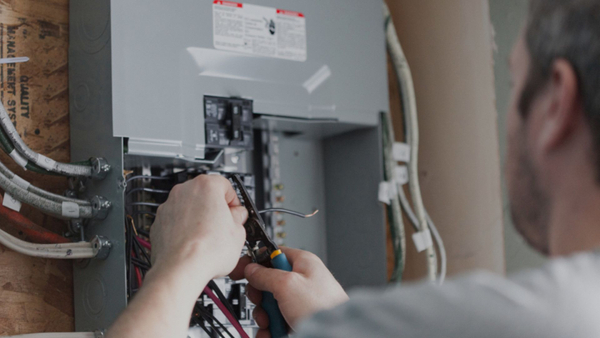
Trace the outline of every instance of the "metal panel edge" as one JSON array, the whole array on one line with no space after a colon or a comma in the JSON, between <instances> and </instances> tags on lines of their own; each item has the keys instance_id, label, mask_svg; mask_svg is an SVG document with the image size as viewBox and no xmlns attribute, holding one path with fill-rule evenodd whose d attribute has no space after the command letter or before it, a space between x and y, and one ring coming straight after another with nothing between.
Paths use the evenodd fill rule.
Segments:
<instances>
[{"instance_id":1,"label":"metal panel edge","mask_svg":"<svg viewBox=\"0 0 600 338\"><path fill-rule=\"evenodd\" d=\"M385 284L387 280L386 251L386 222L383 209L378 200L378 187L383 178L383 171L381 153L381 127L375 127L353 131L324 140L326 206L327 210L327 250L328 266L345 289L360 286L380 286Z\"/></svg>"},{"instance_id":2,"label":"metal panel edge","mask_svg":"<svg viewBox=\"0 0 600 338\"><path fill-rule=\"evenodd\" d=\"M79 0L70 2L70 41L69 58L71 145L72 159L77 160L97 156L106 158L112 168L108 176L102 181L86 181L87 189L81 195L86 198L96 195L101 195L112 202L112 207L107 218L102 221L92 220L86 227L86 239L96 235L103 235L111 241L112 247L109 257L105 260L93 260L74 263L74 282L75 326L77 331L87 331L108 328L126 306L126 271L124 261L124 239L123 154L122 138L113 137L112 118L110 19L110 0Z\"/></svg>"}]
</instances>

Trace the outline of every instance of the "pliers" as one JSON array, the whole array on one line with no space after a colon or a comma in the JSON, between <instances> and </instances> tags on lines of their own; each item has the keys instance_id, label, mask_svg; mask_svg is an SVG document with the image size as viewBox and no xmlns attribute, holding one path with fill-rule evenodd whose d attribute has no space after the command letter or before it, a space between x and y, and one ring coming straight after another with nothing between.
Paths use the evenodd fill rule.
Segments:
<instances>
[{"instance_id":1,"label":"pliers","mask_svg":"<svg viewBox=\"0 0 600 338\"><path fill-rule=\"evenodd\" d=\"M246 244L250 255L253 259L253 261L264 266L287 271L292 271L292 267L286 256L273 241L267 233L265 224L241 179L237 174L230 177L237 187L242 198L243 203L248 212L248 218L244 225L246 232ZM277 302L271 292L263 292L263 297L261 305L268 315L269 321L269 328L272 338L278 338L287 337L287 332L286 323L279 309Z\"/></svg>"}]
</instances>

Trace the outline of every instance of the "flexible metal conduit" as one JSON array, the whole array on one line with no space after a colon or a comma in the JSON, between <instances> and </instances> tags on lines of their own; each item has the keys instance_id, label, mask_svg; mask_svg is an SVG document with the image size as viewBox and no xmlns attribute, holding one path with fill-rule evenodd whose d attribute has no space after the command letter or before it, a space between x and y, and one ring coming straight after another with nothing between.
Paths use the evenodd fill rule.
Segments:
<instances>
[{"instance_id":1,"label":"flexible metal conduit","mask_svg":"<svg viewBox=\"0 0 600 338\"><path fill-rule=\"evenodd\" d=\"M16 150L27 160L32 162L49 171L58 173L62 175L71 176L83 176L87 177L92 176L93 170L92 166L71 164L58 162L35 152L28 147L20 137L2 103L0 101L0 124L13 144Z\"/></svg>"},{"instance_id":2,"label":"flexible metal conduit","mask_svg":"<svg viewBox=\"0 0 600 338\"><path fill-rule=\"evenodd\" d=\"M0 186L7 193L17 200L24 203L29 204L47 213L61 217L72 218L93 218L92 206L88 206L80 205L76 203L67 201L61 202L53 201L33 193L29 191L22 186L16 183L0 172ZM4 166L4 165L0 163L0 168ZM73 210L76 206L77 210Z\"/></svg>"},{"instance_id":3,"label":"flexible metal conduit","mask_svg":"<svg viewBox=\"0 0 600 338\"><path fill-rule=\"evenodd\" d=\"M14 182L22 187L27 189L28 191L41 197L52 201L61 203L64 202L70 202L75 203L81 206L89 206L91 205L89 201L71 198L64 196L55 194L34 186L11 171L4 164L0 162L0 174L4 175L10 180Z\"/></svg>"}]
</instances>

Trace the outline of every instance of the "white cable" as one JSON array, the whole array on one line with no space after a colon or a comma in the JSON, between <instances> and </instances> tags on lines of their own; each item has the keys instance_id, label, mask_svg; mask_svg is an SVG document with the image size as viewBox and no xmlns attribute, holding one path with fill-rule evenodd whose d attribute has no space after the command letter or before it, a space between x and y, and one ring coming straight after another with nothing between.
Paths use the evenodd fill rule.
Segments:
<instances>
[{"instance_id":1,"label":"white cable","mask_svg":"<svg viewBox=\"0 0 600 338\"><path fill-rule=\"evenodd\" d=\"M404 110L404 116L407 123L407 141L411 146L411 158L408 164L409 178L409 189L415 206L415 210L421 232L428 229L425 209L422 198L421 193L418 175L418 159L419 137L416 98L411 71L401 46L387 5L384 2L384 13L386 24L385 28L387 45L397 74L402 98L402 103ZM435 251L431 246L426 251L428 267L427 265L428 276L431 281L435 281L437 272L437 259Z\"/></svg>"},{"instance_id":2,"label":"white cable","mask_svg":"<svg viewBox=\"0 0 600 338\"><path fill-rule=\"evenodd\" d=\"M401 247L401 255L402 265L395 268L401 271L396 272L403 272L405 264L406 252L406 237L400 204L399 198L397 193L394 193L390 200L390 206L392 209L393 219L389 220L393 225L398 235L397 237L392 239L394 243L395 255L396 253L396 248ZM397 163L393 158L394 131L392 124L390 113L383 113L383 128L386 128L382 132L384 139L384 160L387 177L386 178L390 184L394 185L394 174Z\"/></svg>"},{"instance_id":3,"label":"white cable","mask_svg":"<svg viewBox=\"0 0 600 338\"><path fill-rule=\"evenodd\" d=\"M96 256L98 252L98 248L92 243L88 242L84 242L60 244L37 244L24 241L17 238L1 230L0 231L0 243L10 249L25 255L44 258L63 259L77 259L92 258Z\"/></svg>"},{"instance_id":4,"label":"white cable","mask_svg":"<svg viewBox=\"0 0 600 338\"><path fill-rule=\"evenodd\" d=\"M7 336L4 338L94 338L96 337L95 333L91 332L71 332L67 333L42 333L28 334L11 336Z\"/></svg>"},{"instance_id":5,"label":"white cable","mask_svg":"<svg viewBox=\"0 0 600 338\"><path fill-rule=\"evenodd\" d=\"M447 271L447 255L444 243L442 238L439 233L437 228L433 222L428 214L426 214L428 224L439 252L441 261L440 268L439 279L438 281L441 286L444 282L446 277ZM401 204L407 215L407 216L413 225L416 231L420 231L418 224L418 221L403 189L399 186L399 195Z\"/></svg>"},{"instance_id":6,"label":"white cable","mask_svg":"<svg viewBox=\"0 0 600 338\"><path fill-rule=\"evenodd\" d=\"M439 284L442 285L445 280L447 272L447 255L444 243L442 238L436 226L433 222L428 214L426 214L429 227L434 238L436 244L440 253L441 263L440 273L439 280Z\"/></svg>"}]
</instances>

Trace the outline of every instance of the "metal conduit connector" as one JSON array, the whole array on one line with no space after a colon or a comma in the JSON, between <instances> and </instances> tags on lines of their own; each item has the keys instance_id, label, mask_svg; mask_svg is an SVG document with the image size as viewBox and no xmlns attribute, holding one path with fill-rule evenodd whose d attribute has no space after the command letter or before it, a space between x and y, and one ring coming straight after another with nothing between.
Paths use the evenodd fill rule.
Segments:
<instances>
[{"instance_id":1,"label":"metal conduit connector","mask_svg":"<svg viewBox=\"0 0 600 338\"><path fill-rule=\"evenodd\" d=\"M92 214L94 218L102 220L106 218L111 207L111 202L105 198L101 196L95 196L91 199L92 209Z\"/></svg>"},{"instance_id":2,"label":"metal conduit connector","mask_svg":"<svg viewBox=\"0 0 600 338\"><path fill-rule=\"evenodd\" d=\"M109 172L111 168L110 164L105 160L107 159L100 157L96 157L98 158L93 158L91 159L92 169L92 173L91 177L95 180L101 180L105 178Z\"/></svg>"},{"instance_id":3,"label":"metal conduit connector","mask_svg":"<svg viewBox=\"0 0 600 338\"><path fill-rule=\"evenodd\" d=\"M103 260L107 258L109 255L112 245L112 243L106 238L102 236L95 236L91 241L94 251L96 251L96 255L95 258Z\"/></svg>"}]
</instances>

